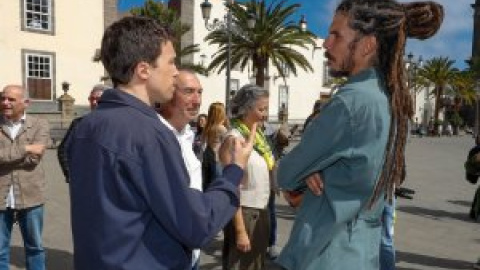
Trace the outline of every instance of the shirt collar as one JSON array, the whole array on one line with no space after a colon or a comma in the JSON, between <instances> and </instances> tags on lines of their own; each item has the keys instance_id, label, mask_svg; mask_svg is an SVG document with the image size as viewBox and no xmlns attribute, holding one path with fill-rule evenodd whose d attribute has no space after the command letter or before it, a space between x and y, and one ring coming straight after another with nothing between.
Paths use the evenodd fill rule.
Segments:
<instances>
[{"instance_id":1,"label":"shirt collar","mask_svg":"<svg viewBox=\"0 0 480 270\"><path fill-rule=\"evenodd\" d=\"M26 113L24 113L21 118L17 121L13 121L7 118L3 117L5 122L8 125L23 124L25 121L26 117Z\"/></svg>"},{"instance_id":2,"label":"shirt collar","mask_svg":"<svg viewBox=\"0 0 480 270\"><path fill-rule=\"evenodd\" d=\"M180 136L187 135L191 129L189 125L190 124L186 124L184 128L180 131L179 131L174 127L160 114L158 114L158 116L161 122L177 136Z\"/></svg>"}]
</instances>

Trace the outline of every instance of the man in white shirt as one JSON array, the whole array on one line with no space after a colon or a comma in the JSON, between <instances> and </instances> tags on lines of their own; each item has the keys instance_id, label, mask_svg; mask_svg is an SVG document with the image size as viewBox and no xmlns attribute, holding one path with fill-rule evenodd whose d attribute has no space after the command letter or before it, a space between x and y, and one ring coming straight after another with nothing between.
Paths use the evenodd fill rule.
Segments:
<instances>
[{"instance_id":1,"label":"man in white shirt","mask_svg":"<svg viewBox=\"0 0 480 270\"><path fill-rule=\"evenodd\" d=\"M176 79L174 96L172 100L166 104L162 104L158 111L160 120L169 128L170 128L177 138L180 145L183 159L190 178L190 187L197 190L202 191L202 178L201 163L196 156L193 150L194 134L189 124L191 121L196 119L200 109L202 93L203 89L196 75L193 71L186 69L179 69L179 73ZM199 262L200 250L196 249L192 255L192 270L198 269Z\"/></svg>"}]
</instances>

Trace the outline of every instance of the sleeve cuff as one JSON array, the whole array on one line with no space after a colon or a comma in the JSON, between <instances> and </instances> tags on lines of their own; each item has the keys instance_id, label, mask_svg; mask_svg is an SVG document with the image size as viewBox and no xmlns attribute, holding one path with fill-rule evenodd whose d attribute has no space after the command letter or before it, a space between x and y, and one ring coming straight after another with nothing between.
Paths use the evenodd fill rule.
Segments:
<instances>
[{"instance_id":1,"label":"sleeve cuff","mask_svg":"<svg viewBox=\"0 0 480 270\"><path fill-rule=\"evenodd\" d=\"M223 176L229 181L236 186L238 186L243 176L244 171L238 165L234 164L228 164L223 170Z\"/></svg>"}]
</instances>

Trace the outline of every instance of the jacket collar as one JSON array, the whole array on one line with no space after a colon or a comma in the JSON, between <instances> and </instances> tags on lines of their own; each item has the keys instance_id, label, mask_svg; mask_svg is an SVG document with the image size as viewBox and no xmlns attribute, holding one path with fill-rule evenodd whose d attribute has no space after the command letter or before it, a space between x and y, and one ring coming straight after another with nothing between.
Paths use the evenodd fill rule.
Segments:
<instances>
[{"instance_id":1,"label":"jacket collar","mask_svg":"<svg viewBox=\"0 0 480 270\"><path fill-rule=\"evenodd\" d=\"M363 89L362 92L366 89L369 90L382 89L380 90L386 93L385 85L380 72L376 68L372 67L359 72L359 73L348 78L347 82L340 87L337 93L353 91L357 91L359 89ZM379 88L373 87L372 89L371 85L375 85Z\"/></svg>"},{"instance_id":2,"label":"jacket collar","mask_svg":"<svg viewBox=\"0 0 480 270\"><path fill-rule=\"evenodd\" d=\"M348 83L356 83L365 81L371 79L376 79L380 77L380 75L376 69L377 68L372 67L370 68L369 68L359 72L359 73L350 77L349 78L347 82Z\"/></svg>"},{"instance_id":3,"label":"jacket collar","mask_svg":"<svg viewBox=\"0 0 480 270\"><path fill-rule=\"evenodd\" d=\"M121 90L117 89L109 89L104 92L99 102L99 104L96 110L100 110L112 107L113 106L127 106L135 109L143 113L148 116L153 118L157 118L157 114L153 107L149 106L136 97Z\"/></svg>"},{"instance_id":4,"label":"jacket collar","mask_svg":"<svg viewBox=\"0 0 480 270\"><path fill-rule=\"evenodd\" d=\"M23 123L23 124L18 133L19 134L23 133L25 131L33 126L33 121L31 117L27 116L26 112L21 119L21 120ZM9 123L4 117L0 117L0 128L3 133L8 135L9 136L8 134L10 134L8 130L9 126L8 128Z\"/></svg>"}]
</instances>

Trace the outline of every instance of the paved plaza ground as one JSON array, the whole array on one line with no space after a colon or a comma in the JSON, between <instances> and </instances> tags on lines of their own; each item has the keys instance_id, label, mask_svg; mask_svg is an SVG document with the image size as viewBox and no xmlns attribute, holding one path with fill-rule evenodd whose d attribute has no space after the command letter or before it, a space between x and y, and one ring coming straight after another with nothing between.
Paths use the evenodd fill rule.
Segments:
<instances>
[{"instance_id":1,"label":"paved plaza ground","mask_svg":"<svg viewBox=\"0 0 480 270\"><path fill-rule=\"evenodd\" d=\"M423 138L411 138L407 147L407 179L404 186L416 190L413 200L399 199L395 233L398 253L397 270L414 270L449 269L453 270L472 269L471 264L480 254L480 224L470 221L467 214L476 186L469 184L464 178L463 163L467 153L474 143L469 135L459 137ZM72 261L72 243L70 229L68 190L60 171L54 150L48 150L45 159L45 167L49 182L49 200L46 206L46 212L44 234L44 242L47 249L47 270L73 270ZM279 228L279 239L278 244L281 248L287 240L295 215L294 211L280 199L277 205ZM203 251L201 269L220 269L221 235ZM11 270L25 269L21 239L16 226L12 243L12 253ZM96 224L91 224L93 230Z\"/></svg>"}]
</instances>

